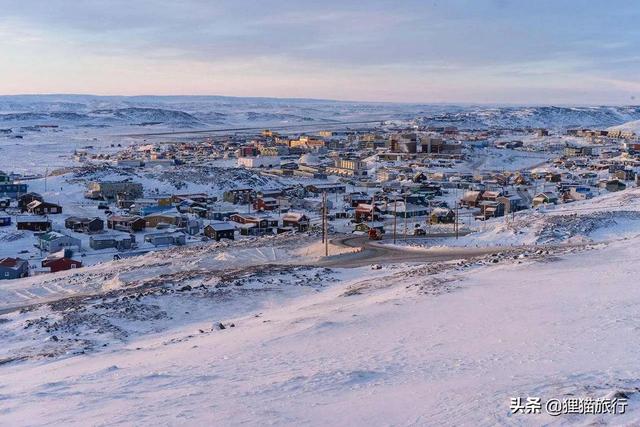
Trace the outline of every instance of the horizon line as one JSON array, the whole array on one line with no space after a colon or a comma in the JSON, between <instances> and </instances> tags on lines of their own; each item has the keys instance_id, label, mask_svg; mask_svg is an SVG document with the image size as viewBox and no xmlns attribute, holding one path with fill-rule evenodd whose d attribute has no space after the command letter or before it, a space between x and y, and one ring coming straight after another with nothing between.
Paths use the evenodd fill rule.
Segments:
<instances>
[{"instance_id":1,"label":"horizon line","mask_svg":"<svg viewBox=\"0 0 640 427\"><path fill-rule=\"evenodd\" d=\"M426 101L422 102L410 101L383 101L339 99L306 97L251 96L199 94L147 94L125 95L122 94L112 95L93 93L34 93L0 94L0 98L21 97L82 97L107 98L223 98L246 99L269 100L296 101L330 102L334 103L357 104L383 104L420 106L421 105L465 106L500 107L504 106L511 107L618 107L631 107L640 106L640 103L616 104L590 103L537 103L497 102L451 101Z\"/></svg>"}]
</instances>

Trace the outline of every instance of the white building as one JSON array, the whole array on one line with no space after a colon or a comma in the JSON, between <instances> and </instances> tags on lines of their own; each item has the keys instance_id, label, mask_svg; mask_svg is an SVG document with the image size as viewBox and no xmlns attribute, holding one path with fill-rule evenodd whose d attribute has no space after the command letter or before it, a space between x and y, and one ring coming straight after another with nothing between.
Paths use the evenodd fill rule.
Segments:
<instances>
[{"instance_id":1,"label":"white building","mask_svg":"<svg viewBox=\"0 0 640 427\"><path fill-rule=\"evenodd\" d=\"M275 167L280 166L281 161L279 157L273 156L259 156L255 157L239 157L237 160L237 164L239 167L252 168L260 168Z\"/></svg>"}]
</instances>

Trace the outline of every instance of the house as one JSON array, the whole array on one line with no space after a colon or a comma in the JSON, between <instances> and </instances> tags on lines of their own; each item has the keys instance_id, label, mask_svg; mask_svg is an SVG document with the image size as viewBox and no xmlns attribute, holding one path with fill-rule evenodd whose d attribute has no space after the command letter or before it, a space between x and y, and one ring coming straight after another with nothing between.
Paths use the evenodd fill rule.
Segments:
<instances>
[{"instance_id":1,"label":"house","mask_svg":"<svg viewBox=\"0 0 640 427\"><path fill-rule=\"evenodd\" d=\"M239 224L255 224L259 228L266 228L273 227L278 225L278 221L270 220L270 217L263 217L248 215L238 214L234 214L228 219Z\"/></svg>"},{"instance_id":2,"label":"house","mask_svg":"<svg viewBox=\"0 0 640 427\"><path fill-rule=\"evenodd\" d=\"M44 200L42 196L37 193L32 192L24 194L18 198L18 207L20 208L21 212L27 212L27 206L32 202L38 200L38 201L42 201Z\"/></svg>"},{"instance_id":3,"label":"house","mask_svg":"<svg viewBox=\"0 0 640 427\"><path fill-rule=\"evenodd\" d=\"M131 213L137 214L143 216L149 215L151 214L164 212L172 209L174 207L170 206L155 205L151 206L144 206L140 207L135 201L134 204L129 208Z\"/></svg>"},{"instance_id":4,"label":"house","mask_svg":"<svg viewBox=\"0 0 640 427\"><path fill-rule=\"evenodd\" d=\"M113 248L119 250L125 250L132 249L135 245L136 241L134 235L124 234L102 234L98 235L92 236L90 238L89 244L92 249L97 250Z\"/></svg>"},{"instance_id":5,"label":"house","mask_svg":"<svg viewBox=\"0 0 640 427\"><path fill-rule=\"evenodd\" d=\"M182 227L186 226L188 219L186 216L174 213L157 213L155 214L151 214L144 217L146 224L146 228L162 228L162 225L169 225L178 227Z\"/></svg>"},{"instance_id":6,"label":"house","mask_svg":"<svg viewBox=\"0 0 640 427\"><path fill-rule=\"evenodd\" d=\"M350 204L350 206L356 208L359 204L366 203L371 203L372 197L365 193L357 192L355 193L351 193L344 196L344 201Z\"/></svg>"},{"instance_id":7,"label":"house","mask_svg":"<svg viewBox=\"0 0 640 427\"><path fill-rule=\"evenodd\" d=\"M143 196L143 188L142 184L128 181L96 181L89 184L85 197L89 199L104 200L115 200L118 195L130 200L140 198Z\"/></svg>"},{"instance_id":8,"label":"house","mask_svg":"<svg viewBox=\"0 0 640 427\"><path fill-rule=\"evenodd\" d=\"M410 218L420 216L426 216L429 211L427 207L420 205L416 205L402 201L390 201L387 205L386 213L392 215L402 217Z\"/></svg>"},{"instance_id":9,"label":"house","mask_svg":"<svg viewBox=\"0 0 640 427\"><path fill-rule=\"evenodd\" d=\"M325 184L314 184L305 186L305 191L312 194L318 195L324 193L324 192L329 193L346 193L346 185L337 183L329 183Z\"/></svg>"},{"instance_id":10,"label":"house","mask_svg":"<svg viewBox=\"0 0 640 427\"><path fill-rule=\"evenodd\" d=\"M482 199L484 191L467 191L463 196L460 202L461 206L472 207L477 207Z\"/></svg>"},{"instance_id":11,"label":"house","mask_svg":"<svg viewBox=\"0 0 640 427\"><path fill-rule=\"evenodd\" d=\"M240 231L241 235L251 235L256 236L268 234L273 234L274 229L278 226L279 220L268 216L256 216L237 214L230 216L230 220L237 223Z\"/></svg>"},{"instance_id":12,"label":"house","mask_svg":"<svg viewBox=\"0 0 640 427\"><path fill-rule=\"evenodd\" d=\"M498 201L486 200L482 200L479 205L480 209L480 214L475 216L476 219L486 220L484 219L499 217L504 216L505 212L505 205Z\"/></svg>"},{"instance_id":13,"label":"house","mask_svg":"<svg viewBox=\"0 0 640 427\"><path fill-rule=\"evenodd\" d=\"M208 225L204 228L204 234L208 237L217 241L219 241L222 239L227 239L234 240L234 236L236 227L232 224L228 222L218 222L216 223L212 223Z\"/></svg>"},{"instance_id":14,"label":"house","mask_svg":"<svg viewBox=\"0 0 640 427\"><path fill-rule=\"evenodd\" d=\"M270 168L279 166L281 162L280 158L276 156L253 156L249 157L237 157L237 167L254 168Z\"/></svg>"},{"instance_id":15,"label":"house","mask_svg":"<svg viewBox=\"0 0 640 427\"><path fill-rule=\"evenodd\" d=\"M258 236L269 235L274 234L274 227L260 227L255 223L246 223L244 224L239 224L238 227L241 235L246 236Z\"/></svg>"},{"instance_id":16,"label":"house","mask_svg":"<svg viewBox=\"0 0 640 427\"><path fill-rule=\"evenodd\" d=\"M166 232L154 233L145 235L144 240L149 243L153 244L155 246L163 246L170 245L181 246L186 244L186 237L184 233L175 231L177 232Z\"/></svg>"},{"instance_id":17,"label":"house","mask_svg":"<svg viewBox=\"0 0 640 427\"><path fill-rule=\"evenodd\" d=\"M354 216L355 222L370 221L376 221L380 219L382 214L378 206L370 204L366 204L362 203L356 207Z\"/></svg>"},{"instance_id":18,"label":"house","mask_svg":"<svg viewBox=\"0 0 640 427\"><path fill-rule=\"evenodd\" d=\"M555 194L548 192L543 192L545 193L540 193L534 197L532 201L533 207L536 207L545 204L557 204L558 200L558 198Z\"/></svg>"},{"instance_id":19,"label":"house","mask_svg":"<svg viewBox=\"0 0 640 427\"><path fill-rule=\"evenodd\" d=\"M455 214L453 210L448 208L433 208L429 220L430 224L450 224L455 222Z\"/></svg>"},{"instance_id":20,"label":"house","mask_svg":"<svg viewBox=\"0 0 640 427\"><path fill-rule=\"evenodd\" d=\"M198 203L204 205L213 203L217 201L217 197L209 195L205 193L194 193L192 194L177 194L172 196L172 201L174 204L178 204L184 201L188 201Z\"/></svg>"},{"instance_id":21,"label":"house","mask_svg":"<svg viewBox=\"0 0 640 427\"><path fill-rule=\"evenodd\" d=\"M262 189L257 192L257 197L262 198L276 198L280 197L284 195L284 190L282 189L270 189L266 188L268 189Z\"/></svg>"},{"instance_id":22,"label":"house","mask_svg":"<svg viewBox=\"0 0 640 427\"><path fill-rule=\"evenodd\" d=\"M66 248L73 247L81 248L81 240L55 231L50 231L38 237L38 246L41 250L46 251L50 253L57 252Z\"/></svg>"},{"instance_id":23,"label":"house","mask_svg":"<svg viewBox=\"0 0 640 427\"><path fill-rule=\"evenodd\" d=\"M28 261L20 258L10 258L0 258L0 280L8 280L21 278L29 276L29 265Z\"/></svg>"},{"instance_id":24,"label":"house","mask_svg":"<svg viewBox=\"0 0 640 427\"><path fill-rule=\"evenodd\" d=\"M630 169L620 169L622 170L618 170L613 173L613 177L621 181L630 181L634 180L636 175L635 171L634 171Z\"/></svg>"},{"instance_id":25,"label":"house","mask_svg":"<svg viewBox=\"0 0 640 427\"><path fill-rule=\"evenodd\" d=\"M72 217L65 218L65 228L69 229L75 232L90 234L100 232L104 230L104 222L101 218L97 217L92 218L78 217Z\"/></svg>"},{"instance_id":26,"label":"house","mask_svg":"<svg viewBox=\"0 0 640 427\"><path fill-rule=\"evenodd\" d=\"M565 194L565 199L571 201L579 201L589 199L593 197L593 193L590 187L582 186L575 186L570 188Z\"/></svg>"},{"instance_id":27,"label":"house","mask_svg":"<svg viewBox=\"0 0 640 427\"><path fill-rule=\"evenodd\" d=\"M36 200L34 200L27 205L27 211L32 214L37 215L60 214L62 213L62 206L52 203Z\"/></svg>"},{"instance_id":28,"label":"house","mask_svg":"<svg viewBox=\"0 0 640 427\"><path fill-rule=\"evenodd\" d=\"M521 174L517 174L513 180L513 183L516 185L528 185L529 183L526 177Z\"/></svg>"},{"instance_id":29,"label":"house","mask_svg":"<svg viewBox=\"0 0 640 427\"><path fill-rule=\"evenodd\" d=\"M0 227L6 226L10 226L12 222L10 216L0 215Z\"/></svg>"},{"instance_id":30,"label":"house","mask_svg":"<svg viewBox=\"0 0 640 427\"><path fill-rule=\"evenodd\" d=\"M251 202L255 194L254 190L250 188L244 188L240 189L237 189L225 191L223 194L223 200L230 203L235 204L247 204Z\"/></svg>"},{"instance_id":31,"label":"house","mask_svg":"<svg viewBox=\"0 0 640 427\"><path fill-rule=\"evenodd\" d=\"M626 184L619 180L615 179L614 180L610 180L605 183L604 187L607 191L612 192L622 191L622 190L626 189Z\"/></svg>"},{"instance_id":32,"label":"house","mask_svg":"<svg viewBox=\"0 0 640 427\"><path fill-rule=\"evenodd\" d=\"M178 212L183 213L189 213L194 214L201 218L206 218L208 214L209 209L207 205L192 201L182 201L176 208Z\"/></svg>"},{"instance_id":33,"label":"house","mask_svg":"<svg viewBox=\"0 0 640 427\"><path fill-rule=\"evenodd\" d=\"M292 212L286 214L282 217L283 227L292 227L299 232L303 232L309 229L310 222L309 218L305 215L301 213L290 213Z\"/></svg>"},{"instance_id":34,"label":"house","mask_svg":"<svg viewBox=\"0 0 640 427\"><path fill-rule=\"evenodd\" d=\"M186 224L185 223L182 227L181 225L181 231L182 231L189 235L193 236L199 234L202 224L201 220L197 219L187 219Z\"/></svg>"},{"instance_id":35,"label":"house","mask_svg":"<svg viewBox=\"0 0 640 427\"><path fill-rule=\"evenodd\" d=\"M33 217L26 216L22 217L18 217L16 220L16 225L18 230L27 230L37 232L43 232L50 231L52 227L51 221L45 218L39 217Z\"/></svg>"},{"instance_id":36,"label":"house","mask_svg":"<svg viewBox=\"0 0 640 427\"><path fill-rule=\"evenodd\" d=\"M41 266L44 268L49 268L51 273L68 270L80 268L82 267L82 262L74 260L70 258L53 256L55 257L48 258L42 261Z\"/></svg>"},{"instance_id":37,"label":"house","mask_svg":"<svg viewBox=\"0 0 640 427\"><path fill-rule=\"evenodd\" d=\"M5 209L10 207L11 203L11 199L9 198L0 198L0 209Z\"/></svg>"},{"instance_id":38,"label":"house","mask_svg":"<svg viewBox=\"0 0 640 427\"><path fill-rule=\"evenodd\" d=\"M588 156L592 155L592 148L589 146L573 146L567 145L564 149L564 155L567 157Z\"/></svg>"},{"instance_id":39,"label":"house","mask_svg":"<svg viewBox=\"0 0 640 427\"><path fill-rule=\"evenodd\" d=\"M16 199L22 194L26 193L28 188L27 184L4 183L0 185L0 197L8 197L12 199Z\"/></svg>"},{"instance_id":40,"label":"house","mask_svg":"<svg viewBox=\"0 0 640 427\"><path fill-rule=\"evenodd\" d=\"M520 210L525 209L524 203L521 197L517 195L513 194L509 194L505 195L502 195L496 198L496 201L504 205L504 213L511 213L516 212Z\"/></svg>"},{"instance_id":41,"label":"house","mask_svg":"<svg viewBox=\"0 0 640 427\"><path fill-rule=\"evenodd\" d=\"M496 202L499 197L503 196L502 192L496 191L484 191L482 194L482 201L492 201Z\"/></svg>"},{"instance_id":42,"label":"house","mask_svg":"<svg viewBox=\"0 0 640 427\"><path fill-rule=\"evenodd\" d=\"M232 210L222 210L210 209L207 211L206 218L208 219L218 221L223 221L229 218L233 215L239 213L238 211Z\"/></svg>"},{"instance_id":43,"label":"house","mask_svg":"<svg viewBox=\"0 0 640 427\"><path fill-rule=\"evenodd\" d=\"M560 173L547 173L544 178L547 182L558 183L562 181L562 177Z\"/></svg>"},{"instance_id":44,"label":"house","mask_svg":"<svg viewBox=\"0 0 640 427\"><path fill-rule=\"evenodd\" d=\"M138 216L118 216L114 215L107 219L107 227L110 229L122 231L132 233L141 231L145 229L146 225L146 220Z\"/></svg>"},{"instance_id":45,"label":"house","mask_svg":"<svg viewBox=\"0 0 640 427\"><path fill-rule=\"evenodd\" d=\"M419 172L415 174L412 179L414 183L422 183L428 181L428 179L427 175L423 172Z\"/></svg>"},{"instance_id":46,"label":"house","mask_svg":"<svg viewBox=\"0 0 640 427\"><path fill-rule=\"evenodd\" d=\"M255 211L273 211L278 209L279 205L278 201L274 198L268 197L263 197L256 199L253 203L253 207Z\"/></svg>"},{"instance_id":47,"label":"house","mask_svg":"<svg viewBox=\"0 0 640 427\"><path fill-rule=\"evenodd\" d=\"M366 164L362 161L357 159L334 159L334 166L327 167L326 170L327 174L329 174L352 177L353 176L367 176Z\"/></svg>"}]
</instances>

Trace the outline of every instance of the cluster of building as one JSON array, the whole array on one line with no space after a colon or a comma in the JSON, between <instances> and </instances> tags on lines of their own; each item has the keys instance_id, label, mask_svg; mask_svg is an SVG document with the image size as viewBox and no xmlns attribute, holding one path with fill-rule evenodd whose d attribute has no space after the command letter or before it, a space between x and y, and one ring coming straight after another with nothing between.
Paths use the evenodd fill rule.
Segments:
<instances>
[{"instance_id":1,"label":"cluster of building","mask_svg":"<svg viewBox=\"0 0 640 427\"><path fill-rule=\"evenodd\" d=\"M531 150L531 146L522 141L529 137L547 138L551 132L544 129L458 131L455 127L382 124L372 129L323 130L312 134L282 135L267 129L254 136L230 135L202 140L154 143L129 147L112 154L92 153L91 149L75 151L76 160L89 163L107 163L112 167L128 170L179 172L180 168L207 165L215 161L231 161L225 167L250 169L251 173L279 178L288 183L275 187L236 186L220 194L177 192L165 195L150 191L134 178L117 181L99 180L88 183L85 195L97 208L96 215L86 217L70 215L57 222L52 220L68 209L33 192L9 174L0 172L0 226L33 232L36 246L44 255L36 269L18 256L0 259L0 279L23 277L33 271L58 271L83 267L77 255L89 251L131 252L135 250L185 245L190 240L216 240L310 230L317 221L324 206L321 196L328 193L329 221L344 219L357 233L384 227L385 219L415 219L411 233L424 235L423 225L456 223L462 214L481 221L544 205L584 200L603 192L617 191L639 183L640 143L634 133L622 131L569 130L564 136L569 141L536 147L554 153L543 169L523 169L515 171L471 171L466 167L478 149Z\"/></svg>"}]
</instances>

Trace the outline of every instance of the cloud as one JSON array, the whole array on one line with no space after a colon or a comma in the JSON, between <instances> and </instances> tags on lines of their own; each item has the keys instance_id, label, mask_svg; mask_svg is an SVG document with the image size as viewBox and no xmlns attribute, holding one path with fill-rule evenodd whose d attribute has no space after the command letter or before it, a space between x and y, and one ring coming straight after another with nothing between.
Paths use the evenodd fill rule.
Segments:
<instances>
[{"instance_id":1,"label":"cloud","mask_svg":"<svg viewBox=\"0 0 640 427\"><path fill-rule=\"evenodd\" d=\"M50 93L77 86L50 76L70 74L85 85L85 91L124 90L167 91L173 88L209 94L213 90L231 94L254 91L256 95L309 96L371 99L379 95L384 100L442 100L449 94L458 101L502 97L526 101L541 88L558 91L574 100L628 99L626 90L635 90L636 86L617 82L633 82L637 70L640 33L636 26L640 13L634 1L618 1L614 6L604 1L583 2L578 0L525 2L505 0L414 0L326 1L190 0L171 2L156 0L92 0L80 2L69 0L33 0L22 2L0 0L0 46L7 65L0 72L0 91L48 87ZM100 69L106 67L127 79L105 76ZM596 83L606 88L589 89L587 85ZM143 82L145 73L154 77ZM187 75L191 82L179 82Z\"/></svg>"}]
</instances>

